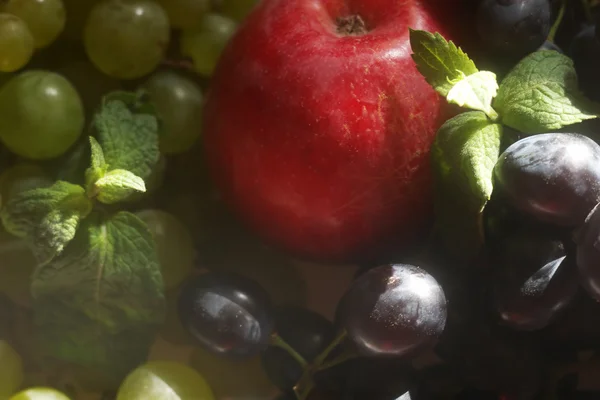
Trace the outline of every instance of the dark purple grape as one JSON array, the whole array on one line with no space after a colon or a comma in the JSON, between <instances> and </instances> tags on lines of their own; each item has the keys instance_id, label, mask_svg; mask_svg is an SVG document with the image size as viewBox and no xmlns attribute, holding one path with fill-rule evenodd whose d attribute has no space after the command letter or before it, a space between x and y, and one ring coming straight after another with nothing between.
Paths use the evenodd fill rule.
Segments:
<instances>
[{"instance_id":1,"label":"dark purple grape","mask_svg":"<svg viewBox=\"0 0 600 400\"><path fill-rule=\"evenodd\" d=\"M321 315L306 309L295 307L284 307L277 310L275 317L275 327L277 334L301 356L310 364L328 345L334 339L335 333L333 324ZM261 357L262 366L270 380L279 388L284 391L290 391L299 380L303 372L302 366L286 351L280 347L272 346L263 351Z\"/></svg>"},{"instance_id":2,"label":"dark purple grape","mask_svg":"<svg viewBox=\"0 0 600 400\"><path fill-rule=\"evenodd\" d=\"M493 286L494 290L494 305L503 323L513 328L521 330L537 330L546 326L569 305L576 295L578 286L576 268L567 256L562 242L550 239L539 234L539 232L523 230L507 240L497 254L494 264Z\"/></svg>"},{"instance_id":3,"label":"dark purple grape","mask_svg":"<svg viewBox=\"0 0 600 400\"><path fill-rule=\"evenodd\" d=\"M200 345L211 351L219 354L235 356L249 356L254 355L265 349L268 345L273 328L273 314L271 302L269 296L256 282L240 275L227 273L208 272L188 282L182 289L178 303L178 312L181 323Z\"/></svg>"},{"instance_id":4,"label":"dark purple grape","mask_svg":"<svg viewBox=\"0 0 600 400\"><path fill-rule=\"evenodd\" d=\"M538 49L544 42L548 36L552 22L551 6L549 0L482 0L477 10L477 30L482 43L491 51L513 58L518 59Z\"/></svg>"},{"instance_id":5,"label":"dark purple grape","mask_svg":"<svg viewBox=\"0 0 600 400\"><path fill-rule=\"evenodd\" d=\"M575 237L576 249L576 260L580 275L582 285L593 298L600 302L600 206L596 206L590 214L581 228L577 231Z\"/></svg>"},{"instance_id":6,"label":"dark purple grape","mask_svg":"<svg viewBox=\"0 0 600 400\"><path fill-rule=\"evenodd\" d=\"M583 93L592 100L600 101L600 81L598 78L598 71L600 71L600 41L597 37L597 32L596 25L586 24L573 39L569 48L569 55L572 59L574 63L578 78L579 86Z\"/></svg>"},{"instance_id":7,"label":"dark purple grape","mask_svg":"<svg viewBox=\"0 0 600 400\"><path fill-rule=\"evenodd\" d=\"M541 221L561 226L573 227L581 224L600 198L600 146L586 136L566 133L549 133L530 136L520 140L507 148L500 156L494 170L497 187L506 195L506 199L515 207Z\"/></svg>"},{"instance_id":8,"label":"dark purple grape","mask_svg":"<svg viewBox=\"0 0 600 400\"><path fill-rule=\"evenodd\" d=\"M443 290L436 280L425 271L415 266L403 264L379 266L367 272L357 279L343 297L338 307L339 322L364 355L382 355L405 356L434 344L444 328L446 320L446 300Z\"/></svg>"}]
</instances>

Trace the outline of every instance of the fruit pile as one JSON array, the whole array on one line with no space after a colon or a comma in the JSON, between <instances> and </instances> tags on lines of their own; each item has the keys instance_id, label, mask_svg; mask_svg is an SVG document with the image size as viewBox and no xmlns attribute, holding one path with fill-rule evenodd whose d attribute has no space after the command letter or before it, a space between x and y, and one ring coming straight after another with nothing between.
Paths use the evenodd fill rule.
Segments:
<instances>
[{"instance_id":1,"label":"fruit pile","mask_svg":"<svg viewBox=\"0 0 600 400\"><path fill-rule=\"evenodd\" d=\"M0 0L0 400L297 400L600 399L600 217L600 33L600 2L593 0L327 0Z\"/></svg>"}]
</instances>

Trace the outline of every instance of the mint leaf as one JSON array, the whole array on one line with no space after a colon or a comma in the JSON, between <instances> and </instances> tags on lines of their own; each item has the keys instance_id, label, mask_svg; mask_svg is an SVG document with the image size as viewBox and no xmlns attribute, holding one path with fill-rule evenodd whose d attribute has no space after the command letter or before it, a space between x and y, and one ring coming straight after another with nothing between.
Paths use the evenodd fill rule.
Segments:
<instances>
[{"instance_id":1,"label":"mint leaf","mask_svg":"<svg viewBox=\"0 0 600 400\"><path fill-rule=\"evenodd\" d=\"M145 90L141 89L136 92L120 91L114 91L108 94L103 97L103 103L106 103L114 101L119 101L124 103L133 112L137 114L149 114L153 116L157 115L156 107L150 100L149 94Z\"/></svg>"},{"instance_id":2,"label":"mint leaf","mask_svg":"<svg viewBox=\"0 0 600 400\"><path fill-rule=\"evenodd\" d=\"M452 81L456 81L479 71L472 60L458 47L451 41L447 41L438 33L433 34L426 31L410 29L410 39L411 47L413 52L412 57L416 65L419 72L424 76L427 81L437 92L446 97L454 85Z\"/></svg>"},{"instance_id":3,"label":"mint leaf","mask_svg":"<svg viewBox=\"0 0 600 400\"><path fill-rule=\"evenodd\" d=\"M143 113L137 114L131 111L124 102L117 100L104 102L99 113L95 116L94 123L98 140L104 152L104 159L111 169L121 169L129 171L145 180L149 177L160 156L158 144L158 127L157 118L153 115Z\"/></svg>"},{"instance_id":4,"label":"mint leaf","mask_svg":"<svg viewBox=\"0 0 600 400\"><path fill-rule=\"evenodd\" d=\"M496 96L498 88L498 84L494 73L487 71L480 71L465 77L456 83L449 92L447 96L448 102L456 104L463 107L485 112L491 119L495 119L499 116L492 107L492 99Z\"/></svg>"},{"instance_id":5,"label":"mint leaf","mask_svg":"<svg viewBox=\"0 0 600 400\"><path fill-rule=\"evenodd\" d=\"M0 213L5 229L12 234L26 239L32 245L34 253L42 265L49 262L57 255L61 253L66 245L72 240L75 235L79 222L91 212L92 204L86 195L83 187L63 181L59 181L47 188L38 188L21 192L12 197Z\"/></svg>"},{"instance_id":6,"label":"mint leaf","mask_svg":"<svg viewBox=\"0 0 600 400\"><path fill-rule=\"evenodd\" d=\"M503 123L522 132L531 134L542 133L586 120L596 118L598 111L594 105L583 97L579 91L577 77L572 60L566 56L555 51L537 51L523 59L508 75L501 84L493 107L501 115Z\"/></svg>"},{"instance_id":7,"label":"mint leaf","mask_svg":"<svg viewBox=\"0 0 600 400\"><path fill-rule=\"evenodd\" d=\"M164 289L154 242L150 231L140 219L131 213L123 212L110 216L95 212L83 221L73 241L68 245L63 254L47 265L39 267L33 275L32 290L34 301L34 315L40 341L47 354L61 360L99 369L118 378L130 371L132 366L144 361L157 328L164 321L165 313Z\"/></svg>"},{"instance_id":8,"label":"mint leaf","mask_svg":"<svg viewBox=\"0 0 600 400\"><path fill-rule=\"evenodd\" d=\"M117 169L107 173L101 178L94 183L94 190L98 193L97 197L100 202L107 204L113 204L125 200L131 195L136 192L145 192L146 190L144 180L130 172L125 170Z\"/></svg>"},{"instance_id":9,"label":"mint leaf","mask_svg":"<svg viewBox=\"0 0 600 400\"><path fill-rule=\"evenodd\" d=\"M432 160L435 183L435 197L436 227L446 248L457 257L469 257L475 255L482 243L481 222L481 214L493 190L493 169L499 156L502 133L502 125L490 121L483 112L475 111L461 114L449 120L439 129L432 148Z\"/></svg>"},{"instance_id":10,"label":"mint leaf","mask_svg":"<svg viewBox=\"0 0 600 400\"><path fill-rule=\"evenodd\" d=\"M108 166L105 161L104 153L100 145L95 138L90 136L89 139L90 143L91 155L91 166L87 169L85 174L86 180L86 187L89 195L92 191L93 193L93 188L96 181L100 179L107 173Z\"/></svg>"}]
</instances>

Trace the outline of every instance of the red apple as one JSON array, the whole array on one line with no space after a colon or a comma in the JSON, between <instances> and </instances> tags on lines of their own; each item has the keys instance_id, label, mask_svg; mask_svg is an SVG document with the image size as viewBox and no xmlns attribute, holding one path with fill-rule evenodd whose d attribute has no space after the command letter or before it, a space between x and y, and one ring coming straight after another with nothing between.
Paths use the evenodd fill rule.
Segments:
<instances>
[{"instance_id":1,"label":"red apple","mask_svg":"<svg viewBox=\"0 0 600 400\"><path fill-rule=\"evenodd\" d=\"M419 74L412 59L408 27L446 34L436 15L444 5L441 0L263 0L240 28L224 52L213 79L206 104L204 134L208 161L216 183L225 199L249 226L267 241L299 257L334 262L356 261L387 253L392 248L410 244L428 229L432 218L432 202L429 152L436 130L443 121L445 103Z\"/></svg>"}]
</instances>

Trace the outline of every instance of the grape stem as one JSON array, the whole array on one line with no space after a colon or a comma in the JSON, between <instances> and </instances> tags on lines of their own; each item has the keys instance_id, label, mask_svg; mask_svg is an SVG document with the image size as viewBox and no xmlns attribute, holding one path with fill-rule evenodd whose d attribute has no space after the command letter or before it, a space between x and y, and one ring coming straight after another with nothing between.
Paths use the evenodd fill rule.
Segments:
<instances>
[{"instance_id":1,"label":"grape stem","mask_svg":"<svg viewBox=\"0 0 600 400\"><path fill-rule=\"evenodd\" d=\"M286 342L276 333L273 333L271 336L270 345L274 347L278 347L284 350L300 364L305 369L308 365L307 361Z\"/></svg>"},{"instance_id":2,"label":"grape stem","mask_svg":"<svg viewBox=\"0 0 600 400\"><path fill-rule=\"evenodd\" d=\"M343 329L337 336L317 357L313 363L304 368L303 374L298 383L294 386L293 390L298 400L306 400L306 399L314 388L313 374L321 369L322 365L327 359L331 352L339 346L347 337L347 332Z\"/></svg>"},{"instance_id":3,"label":"grape stem","mask_svg":"<svg viewBox=\"0 0 600 400\"><path fill-rule=\"evenodd\" d=\"M354 352L347 352L349 353L344 353L330 361L322 364L317 370L317 371L321 371L336 366L345 362L356 358L359 357L359 354Z\"/></svg>"},{"instance_id":4,"label":"grape stem","mask_svg":"<svg viewBox=\"0 0 600 400\"><path fill-rule=\"evenodd\" d=\"M566 7L567 0L562 0L560 9L556 20L551 29L547 38L547 41L550 42L554 43L555 37L560 26L564 18Z\"/></svg>"}]
</instances>

